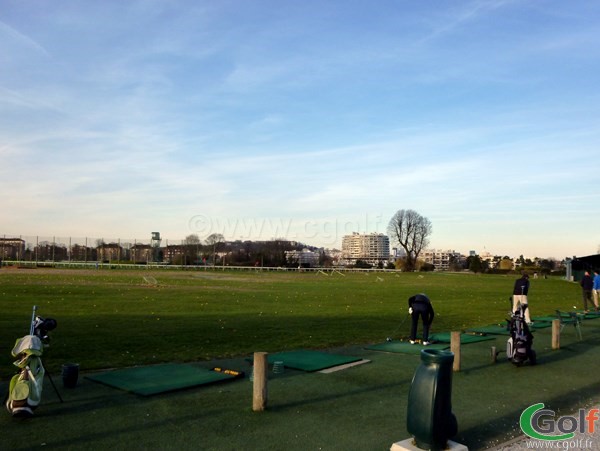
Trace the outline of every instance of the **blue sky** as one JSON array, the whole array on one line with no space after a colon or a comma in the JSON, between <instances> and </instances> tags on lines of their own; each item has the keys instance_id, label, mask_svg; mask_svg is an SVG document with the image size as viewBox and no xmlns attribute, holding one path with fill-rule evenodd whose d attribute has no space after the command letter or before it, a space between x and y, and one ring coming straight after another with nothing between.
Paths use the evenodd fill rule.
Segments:
<instances>
[{"instance_id":1,"label":"blue sky","mask_svg":"<svg viewBox=\"0 0 600 451\"><path fill-rule=\"evenodd\" d=\"M327 247L340 246L342 235L353 232L385 232L390 218L398 209L414 209L432 222L431 248L559 258L595 254L600 246L600 93L600 3L585 1L300 1L104 1L100 2L0 0L0 178L3 194L0 234L89 237L149 238L152 230L171 240L221 233L228 239L267 239L281 237Z\"/></svg>"}]
</instances>

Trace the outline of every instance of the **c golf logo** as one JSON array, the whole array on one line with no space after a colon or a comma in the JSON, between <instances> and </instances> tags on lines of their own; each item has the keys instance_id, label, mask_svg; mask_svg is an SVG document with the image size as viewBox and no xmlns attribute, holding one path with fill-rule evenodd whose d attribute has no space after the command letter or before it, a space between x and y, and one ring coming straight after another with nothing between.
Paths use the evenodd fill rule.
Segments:
<instances>
[{"instance_id":1,"label":"c golf logo","mask_svg":"<svg viewBox=\"0 0 600 451\"><path fill-rule=\"evenodd\" d=\"M520 420L520 425L521 429L525 434L534 439L550 441L561 441L572 439L575 435L575 431L593 433L595 429L595 422L600 419L600 409L595 408L589 410L586 415L585 409L580 409L578 416L564 416L555 421L555 411L548 409L544 409L545 405L541 402L530 406L521 413Z\"/></svg>"}]
</instances>

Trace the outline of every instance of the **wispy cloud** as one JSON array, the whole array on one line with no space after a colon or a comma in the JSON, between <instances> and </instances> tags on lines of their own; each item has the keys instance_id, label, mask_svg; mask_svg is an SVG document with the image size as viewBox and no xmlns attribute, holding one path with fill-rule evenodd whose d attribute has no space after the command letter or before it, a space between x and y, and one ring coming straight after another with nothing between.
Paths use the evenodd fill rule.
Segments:
<instances>
[{"instance_id":1,"label":"wispy cloud","mask_svg":"<svg viewBox=\"0 0 600 451\"><path fill-rule=\"evenodd\" d=\"M51 54L40 44L30 37L20 32L16 29L10 26L4 22L0 20L0 35L4 35L6 40L10 40L16 43L16 45L23 49L23 48L34 51L39 54L45 57L51 57Z\"/></svg>"},{"instance_id":2,"label":"wispy cloud","mask_svg":"<svg viewBox=\"0 0 600 451\"><path fill-rule=\"evenodd\" d=\"M485 15L489 14L495 10L499 9L508 5L515 3L515 0L477 0L465 4L461 4L456 8L448 10L442 10L437 22L432 22L432 28L428 35L421 39L421 43L432 40L442 36L453 32Z\"/></svg>"},{"instance_id":3,"label":"wispy cloud","mask_svg":"<svg viewBox=\"0 0 600 451\"><path fill-rule=\"evenodd\" d=\"M399 208L414 208L434 220L434 246L465 248L503 246L503 253L535 241L536 254L545 251L536 236L536 225L552 238L554 229L579 227L591 242L598 233L586 227L600 219L590 206L598 135L594 74L598 69L592 46L597 28L589 20L591 6L558 5L551 10L515 1L477 1L459 4L385 4L376 9L344 4L296 4L271 8L238 2L208 4L156 2L65 5L34 15L27 3L14 3L0 13L1 59L10 70L0 72L0 177L9 190L10 217L0 217L0 233L86 233L134 236L153 227L179 238L191 232L190 218L204 214L212 223L248 220L246 231L230 226L229 233L249 236L252 221L272 220L263 238L280 233L291 220L290 236L317 244L341 239L340 231L384 230L387 219ZM571 247L584 248L583 239L569 237ZM518 235L510 221L518 222ZM525 213L514 213L525 204Z\"/></svg>"}]
</instances>

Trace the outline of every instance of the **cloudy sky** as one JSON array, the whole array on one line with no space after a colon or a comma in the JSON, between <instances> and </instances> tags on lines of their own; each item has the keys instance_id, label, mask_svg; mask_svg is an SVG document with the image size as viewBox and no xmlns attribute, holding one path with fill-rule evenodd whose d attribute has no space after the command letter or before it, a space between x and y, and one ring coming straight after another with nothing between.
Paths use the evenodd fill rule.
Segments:
<instances>
[{"instance_id":1,"label":"cloudy sky","mask_svg":"<svg viewBox=\"0 0 600 451\"><path fill-rule=\"evenodd\" d=\"M0 235L27 235L149 239L153 230L170 240L221 233L228 239L267 239L282 237L328 247L340 246L342 235L353 232L385 232L390 218L399 209L414 209L432 222L431 248L517 256L562 258L595 254L600 246L600 3L588 1L465 1L227 0L69 1L0 0L0 183L2 187Z\"/></svg>"}]
</instances>

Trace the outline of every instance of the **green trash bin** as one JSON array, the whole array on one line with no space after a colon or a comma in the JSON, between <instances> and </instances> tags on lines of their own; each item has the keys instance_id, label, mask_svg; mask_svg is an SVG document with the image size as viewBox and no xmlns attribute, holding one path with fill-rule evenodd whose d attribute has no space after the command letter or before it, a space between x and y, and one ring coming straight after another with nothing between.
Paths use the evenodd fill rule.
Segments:
<instances>
[{"instance_id":1,"label":"green trash bin","mask_svg":"<svg viewBox=\"0 0 600 451\"><path fill-rule=\"evenodd\" d=\"M422 449L433 450L442 450L446 448L448 439L452 438L458 431L456 418L452 411L451 401L452 377L454 354L450 351L430 349L422 349L421 354L421 363L414 375L411 385L408 398L407 430L415 439L416 446Z\"/></svg>"}]
</instances>

